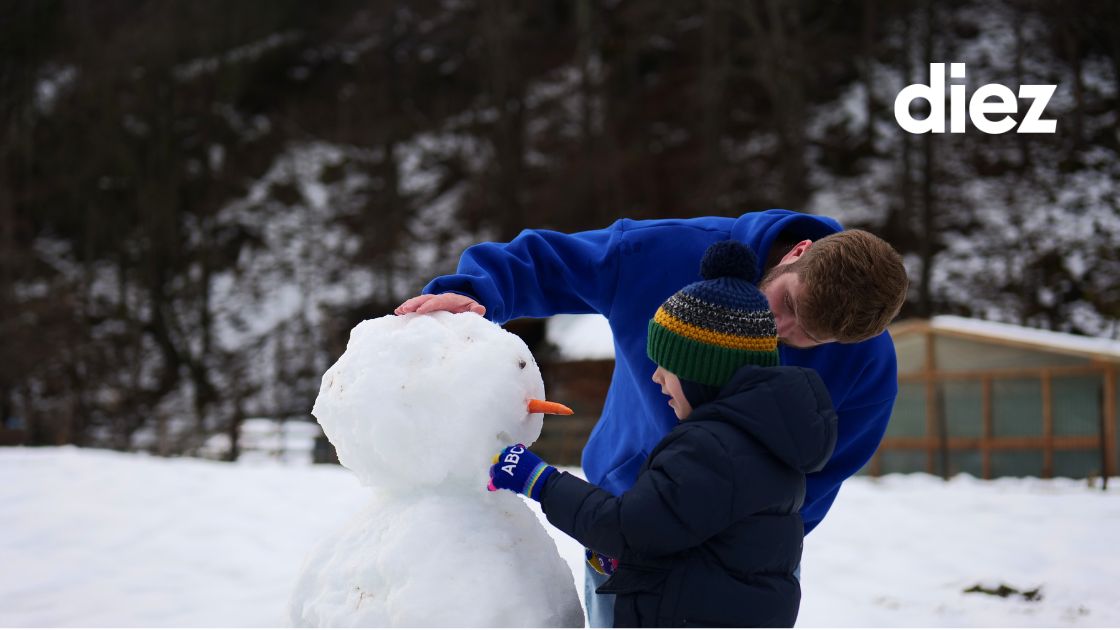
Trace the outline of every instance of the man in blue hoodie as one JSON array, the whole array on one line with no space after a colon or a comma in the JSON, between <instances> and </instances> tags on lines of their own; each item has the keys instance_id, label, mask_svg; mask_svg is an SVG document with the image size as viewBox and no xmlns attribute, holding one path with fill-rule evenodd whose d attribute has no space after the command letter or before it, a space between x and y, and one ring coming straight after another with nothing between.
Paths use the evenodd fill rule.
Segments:
<instances>
[{"instance_id":1,"label":"man in blue hoodie","mask_svg":"<svg viewBox=\"0 0 1120 630\"><path fill-rule=\"evenodd\" d=\"M710 247L701 264L702 281L684 287L661 306L649 323L647 355L658 366L651 379L662 387L680 423L656 445L631 488L617 496L548 465L521 444L505 448L490 469L490 490L514 490L538 501L550 522L598 554L599 567L612 576L597 591L615 596L614 627L793 627L802 597L795 573L800 563L804 533L800 509L805 495L805 475L824 467L836 443L836 418L826 388L813 370L799 367L779 367L777 332L766 298L747 278L755 276L755 256L742 243L721 240Z\"/></svg>"},{"instance_id":2,"label":"man in blue hoodie","mask_svg":"<svg viewBox=\"0 0 1120 630\"><path fill-rule=\"evenodd\" d=\"M897 392L897 370L893 344L885 329L905 300L908 281L900 256L887 243L863 231L846 231L833 219L783 210L767 210L734 218L709 217L681 220L620 220L605 229L569 234L545 230L526 230L509 243L481 243L465 250L455 274L434 279L420 295L401 304L395 312L474 311L500 324L518 317L546 317L562 313L600 313L610 321L615 347L615 368L602 414L583 451L582 465L588 481L618 496L631 487L653 447L676 425L677 419L665 404L659 387L647 378L656 366L646 355L647 323L661 304L679 288L698 280L698 264L705 250L715 242L731 239L748 245L764 266L757 281L773 312L780 342L781 364L815 369L828 389L839 420L837 446L824 468L807 476L806 496L801 512L807 534L824 518L842 483L869 461L884 434ZM593 592L607 578L587 570L587 607L591 626L611 626L612 601Z\"/></svg>"}]
</instances>

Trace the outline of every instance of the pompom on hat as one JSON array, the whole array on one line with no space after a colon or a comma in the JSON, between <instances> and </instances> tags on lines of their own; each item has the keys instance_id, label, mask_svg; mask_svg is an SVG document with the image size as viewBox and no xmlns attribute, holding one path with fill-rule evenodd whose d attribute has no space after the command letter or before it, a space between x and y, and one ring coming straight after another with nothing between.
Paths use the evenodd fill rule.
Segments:
<instances>
[{"instance_id":1,"label":"pompom on hat","mask_svg":"<svg viewBox=\"0 0 1120 630\"><path fill-rule=\"evenodd\" d=\"M715 387L722 387L739 368L749 364L766 367L779 365L777 330L766 297L749 279L756 277L758 269L757 258L748 247L736 241L716 242L706 250L701 262L701 281L686 286L661 305L648 325L647 354L653 361L680 378Z\"/></svg>"}]
</instances>

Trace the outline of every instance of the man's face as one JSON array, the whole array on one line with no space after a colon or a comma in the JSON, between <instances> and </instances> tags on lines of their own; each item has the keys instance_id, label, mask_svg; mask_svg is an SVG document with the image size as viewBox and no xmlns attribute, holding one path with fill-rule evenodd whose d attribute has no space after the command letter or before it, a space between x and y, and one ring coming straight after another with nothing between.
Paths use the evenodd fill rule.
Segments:
<instances>
[{"instance_id":1,"label":"man's face","mask_svg":"<svg viewBox=\"0 0 1120 630\"><path fill-rule=\"evenodd\" d=\"M779 340L787 345L799 348L807 348L835 341L831 338L822 338L806 330L798 317L798 310L805 292L805 287L797 273L784 270L787 265L795 261L808 250L813 242L807 240L799 243L784 256L775 267L768 272L760 284L760 289L766 297L775 319Z\"/></svg>"}]
</instances>

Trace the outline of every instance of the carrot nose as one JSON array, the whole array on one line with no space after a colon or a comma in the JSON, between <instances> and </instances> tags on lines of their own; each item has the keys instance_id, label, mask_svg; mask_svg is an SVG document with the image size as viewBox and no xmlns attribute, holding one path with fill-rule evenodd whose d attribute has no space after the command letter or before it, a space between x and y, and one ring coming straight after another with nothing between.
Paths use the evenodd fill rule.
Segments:
<instances>
[{"instance_id":1,"label":"carrot nose","mask_svg":"<svg viewBox=\"0 0 1120 630\"><path fill-rule=\"evenodd\" d=\"M545 400L531 399L528 402L528 411L531 413L538 413L562 415L572 415L574 412L568 407L562 404Z\"/></svg>"}]
</instances>

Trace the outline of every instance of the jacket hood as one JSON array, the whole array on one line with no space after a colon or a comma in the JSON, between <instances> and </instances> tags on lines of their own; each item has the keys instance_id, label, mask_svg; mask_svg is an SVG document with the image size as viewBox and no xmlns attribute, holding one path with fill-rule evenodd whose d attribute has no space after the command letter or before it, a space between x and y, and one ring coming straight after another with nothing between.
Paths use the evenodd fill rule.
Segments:
<instances>
[{"instance_id":1,"label":"jacket hood","mask_svg":"<svg viewBox=\"0 0 1120 630\"><path fill-rule=\"evenodd\" d=\"M730 234L732 239L745 243L759 256L758 274L751 280L757 285L764 271L765 259L776 239L783 233L795 235L800 239L809 239L815 241L842 230L840 223L828 217L807 214L781 209L772 209L765 212L750 212L742 215L734 222Z\"/></svg>"},{"instance_id":2,"label":"jacket hood","mask_svg":"<svg viewBox=\"0 0 1120 630\"><path fill-rule=\"evenodd\" d=\"M828 391L815 370L799 367L760 367L747 365L737 371L721 390L717 399L696 408L686 421L719 419L735 426L757 439L780 460L803 473L815 472L823 468L831 456L837 442L837 417Z\"/></svg>"}]
</instances>

